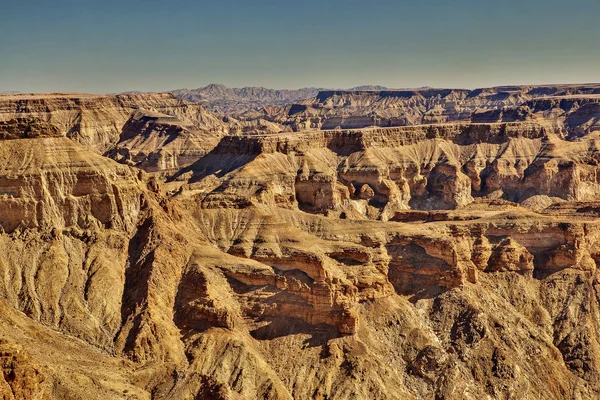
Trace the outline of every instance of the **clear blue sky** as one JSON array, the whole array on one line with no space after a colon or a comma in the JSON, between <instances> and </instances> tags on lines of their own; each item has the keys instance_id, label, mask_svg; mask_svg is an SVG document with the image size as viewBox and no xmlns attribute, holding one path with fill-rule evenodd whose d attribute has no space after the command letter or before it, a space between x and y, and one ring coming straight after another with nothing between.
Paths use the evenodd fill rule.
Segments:
<instances>
[{"instance_id":1,"label":"clear blue sky","mask_svg":"<svg viewBox=\"0 0 600 400\"><path fill-rule=\"evenodd\" d=\"M364 84L377 84L393 87L478 87L506 84L600 82L600 0L362 0L225 0L203 1L181 0L77 0L34 0L24 1L0 0L0 91L67 91L112 92L130 90L157 91L186 87L194 88L215 82L237 87L250 85L282 88L317 87L347 87Z\"/></svg>"}]
</instances>

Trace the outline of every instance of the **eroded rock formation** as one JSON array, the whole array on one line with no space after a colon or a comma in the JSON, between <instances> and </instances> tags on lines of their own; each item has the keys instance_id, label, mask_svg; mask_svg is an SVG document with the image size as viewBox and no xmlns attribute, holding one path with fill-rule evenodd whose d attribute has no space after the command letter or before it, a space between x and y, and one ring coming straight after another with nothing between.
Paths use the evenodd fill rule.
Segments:
<instances>
[{"instance_id":1,"label":"eroded rock formation","mask_svg":"<svg viewBox=\"0 0 600 400\"><path fill-rule=\"evenodd\" d=\"M557 85L555 86L528 86L498 87L472 90L454 89L374 90L353 91L349 90L323 90L316 96L290 105L265 107L259 111L252 111L245 114L247 118L262 117L291 127L297 131L316 129L354 129L376 126L385 127L454 122L459 121L488 122L508 122L542 118L555 120L562 127L566 124L568 128L584 130L597 118L597 108L600 85Z\"/></svg>"},{"instance_id":2,"label":"eroded rock formation","mask_svg":"<svg viewBox=\"0 0 600 400\"><path fill-rule=\"evenodd\" d=\"M27 120L27 125L39 126L43 125L102 153L108 150L118 142L125 124L129 123L126 129L131 135L131 129L140 128L146 129L137 133L142 134L150 128L147 126L132 126L137 119L136 113L148 114L157 113L176 118L175 125L186 125L189 129L209 132L217 138L221 135L229 133L242 132L247 129L277 132L282 129L275 124L266 122L241 122L231 118L222 118L206 110L202 105L189 103L166 93L106 95L72 94L55 93L35 95L22 94L0 95L0 121L3 125L2 132L14 130L11 126L22 124Z\"/></svg>"},{"instance_id":3,"label":"eroded rock formation","mask_svg":"<svg viewBox=\"0 0 600 400\"><path fill-rule=\"evenodd\" d=\"M579 101L567 114L511 113L505 101L500 115L477 115L478 121L387 128L279 133L277 129L251 132L254 123L220 120L226 131L194 123L188 114L163 107L123 106L121 124L110 140L88 143L55 121L64 111L46 114L31 111L32 103L0 122L0 300L0 395L4 398L267 399L426 398L455 399L508 398L597 398L600 394L599 274L600 248L598 157L593 102ZM99 154L97 143L110 143L109 158ZM78 103L67 95L57 102Z\"/></svg>"}]
</instances>

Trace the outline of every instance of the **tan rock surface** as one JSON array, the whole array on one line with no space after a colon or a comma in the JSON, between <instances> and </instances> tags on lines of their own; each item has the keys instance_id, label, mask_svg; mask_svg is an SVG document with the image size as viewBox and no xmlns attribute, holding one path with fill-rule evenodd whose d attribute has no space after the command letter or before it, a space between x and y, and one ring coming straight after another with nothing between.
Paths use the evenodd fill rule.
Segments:
<instances>
[{"instance_id":1,"label":"tan rock surface","mask_svg":"<svg viewBox=\"0 0 600 400\"><path fill-rule=\"evenodd\" d=\"M0 327L0 396L5 398L152 399L364 399L597 398L600 394L600 337L597 263L600 259L600 216L596 134L586 131L577 137L555 129L555 120L446 124L373 129L271 134L205 136L217 145L203 150L200 131L183 116L148 109L132 115L119 139L135 164L153 169L154 176L102 156L48 121L17 115L0 124ZM181 157L175 163L148 163L153 152L164 158Z\"/></svg>"},{"instance_id":2,"label":"tan rock surface","mask_svg":"<svg viewBox=\"0 0 600 400\"><path fill-rule=\"evenodd\" d=\"M278 132L282 129L279 125L265 121L240 122L231 118L226 120L208 111L201 105L187 102L167 93L105 95L96 95L73 93L51 93L47 94L22 94L0 95L0 121L3 133L10 130L6 125L14 125L25 119L29 121L28 125L46 124L47 130L56 130L62 134L102 153L108 150L117 143L125 125L135 111L143 110L177 118L177 125L184 125L190 129L211 132L214 138L218 138L221 134L241 132L250 129L256 131ZM132 129L138 129L138 134L143 134L148 127L130 127L125 134L130 134Z\"/></svg>"},{"instance_id":3,"label":"tan rock surface","mask_svg":"<svg viewBox=\"0 0 600 400\"><path fill-rule=\"evenodd\" d=\"M383 127L445 123L458 121L489 122L508 122L555 118L557 128L583 133L598 125L598 99L600 88L598 84L583 85L511 86L486 88L473 90L459 89L439 89L427 88L411 90L322 90L315 96L289 105L264 107L261 111L249 111L244 116L249 119L260 117L292 127L296 131L316 129L353 129L377 126Z\"/></svg>"}]
</instances>

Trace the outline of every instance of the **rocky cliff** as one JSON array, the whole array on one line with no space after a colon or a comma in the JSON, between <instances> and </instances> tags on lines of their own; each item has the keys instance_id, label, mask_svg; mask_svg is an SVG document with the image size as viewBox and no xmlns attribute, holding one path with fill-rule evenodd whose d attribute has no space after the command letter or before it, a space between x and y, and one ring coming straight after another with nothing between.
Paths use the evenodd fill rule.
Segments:
<instances>
[{"instance_id":1,"label":"rocky cliff","mask_svg":"<svg viewBox=\"0 0 600 400\"><path fill-rule=\"evenodd\" d=\"M31 95L27 94L11 95L0 95L0 121L10 121L16 118L21 119L25 118L49 124L55 127L64 135L101 152L105 151L118 140L122 127L135 109L144 109L174 116L179 118L196 127L217 132L228 132L224 123L217 117L199 105L187 103L169 94L94 95L82 94L56 94Z\"/></svg>"},{"instance_id":2,"label":"rocky cliff","mask_svg":"<svg viewBox=\"0 0 600 400\"><path fill-rule=\"evenodd\" d=\"M332 90L319 92L317 96L285 106L265 108L259 112L246 113L247 118L262 117L291 127L297 131L312 129L353 129L374 126L386 127L464 121L469 121L474 114L480 114L474 122L481 122L481 113L490 112L487 117L501 118L500 113L507 120L555 117L575 112L573 106L579 107L580 103L598 102L600 85L557 85L555 86L532 86L498 87L472 90L452 89L437 89L348 91ZM501 109L512 109L503 114ZM573 123L578 125L575 117Z\"/></svg>"},{"instance_id":3,"label":"rocky cliff","mask_svg":"<svg viewBox=\"0 0 600 400\"><path fill-rule=\"evenodd\" d=\"M570 106L562 100L541 100L526 106L544 118L530 118L506 105L500 115L478 114L479 121L384 128L272 133L202 129L183 113L139 107L129 111L106 158L61 127L53 115L46 119L26 110L0 122L0 338L0 394L3 398L148 399L363 399L597 398L600 394L600 299L598 292L600 251L598 145L593 101ZM584 130L562 129L571 123Z\"/></svg>"},{"instance_id":4,"label":"rocky cliff","mask_svg":"<svg viewBox=\"0 0 600 400\"><path fill-rule=\"evenodd\" d=\"M226 134L273 133L289 130L280 125L265 120L239 121L230 117L219 117L205 109L202 105L189 103L170 94L132 94L112 95L58 94L24 94L0 95L0 134L5 138L31 137L42 135L65 136L101 153L151 172L180 168L195 161L216 145L220 137Z\"/></svg>"},{"instance_id":5,"label":"rocky cliff","mask_svg":"<svg viewBox=\"0 0 600 400\"><path fill-rule=\"evenodd\" d=\"M499 123L489 124L428 125L423 126L260 136L225 137L207 156L172 177L174 182L188 176L194 187L201 186L203 181L213 181L218 170L219 185L209 193L204 201L210 205L213 198L221 200L225 196L234 203L247 204L249 196L285 207L329 215L340 213L348 218L391 219L396 212L409 209L424 210L453 209L470 204L477 198L500 198L515 202L555 201L551 199L577 200L592 199L599 194L596 179L596 137L576 142L565 141L561 136L550 132L547 126L529 123Z\"/></svg>"}]
</instances>

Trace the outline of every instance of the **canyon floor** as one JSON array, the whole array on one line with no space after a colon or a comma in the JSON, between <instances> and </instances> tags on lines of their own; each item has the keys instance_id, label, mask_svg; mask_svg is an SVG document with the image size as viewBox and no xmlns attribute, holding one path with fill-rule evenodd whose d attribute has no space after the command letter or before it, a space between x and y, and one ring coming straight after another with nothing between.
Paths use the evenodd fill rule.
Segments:
<instances>
[{"instance_id":1,"label":"canyon floor","mask_svg":"<svg viewBox=\"0 0 600 400\"><path fill-rule=\"evenodd\" d=\"M600 397L600 136L600 85L557 85L460 90L364 91L321 91L316 97L285 105L273 104L235 116L217 115L202 106L167 94L88 95L67 93L0 95L0 368L0 399L592 399Z\"/></svg>"}]
</instances>

